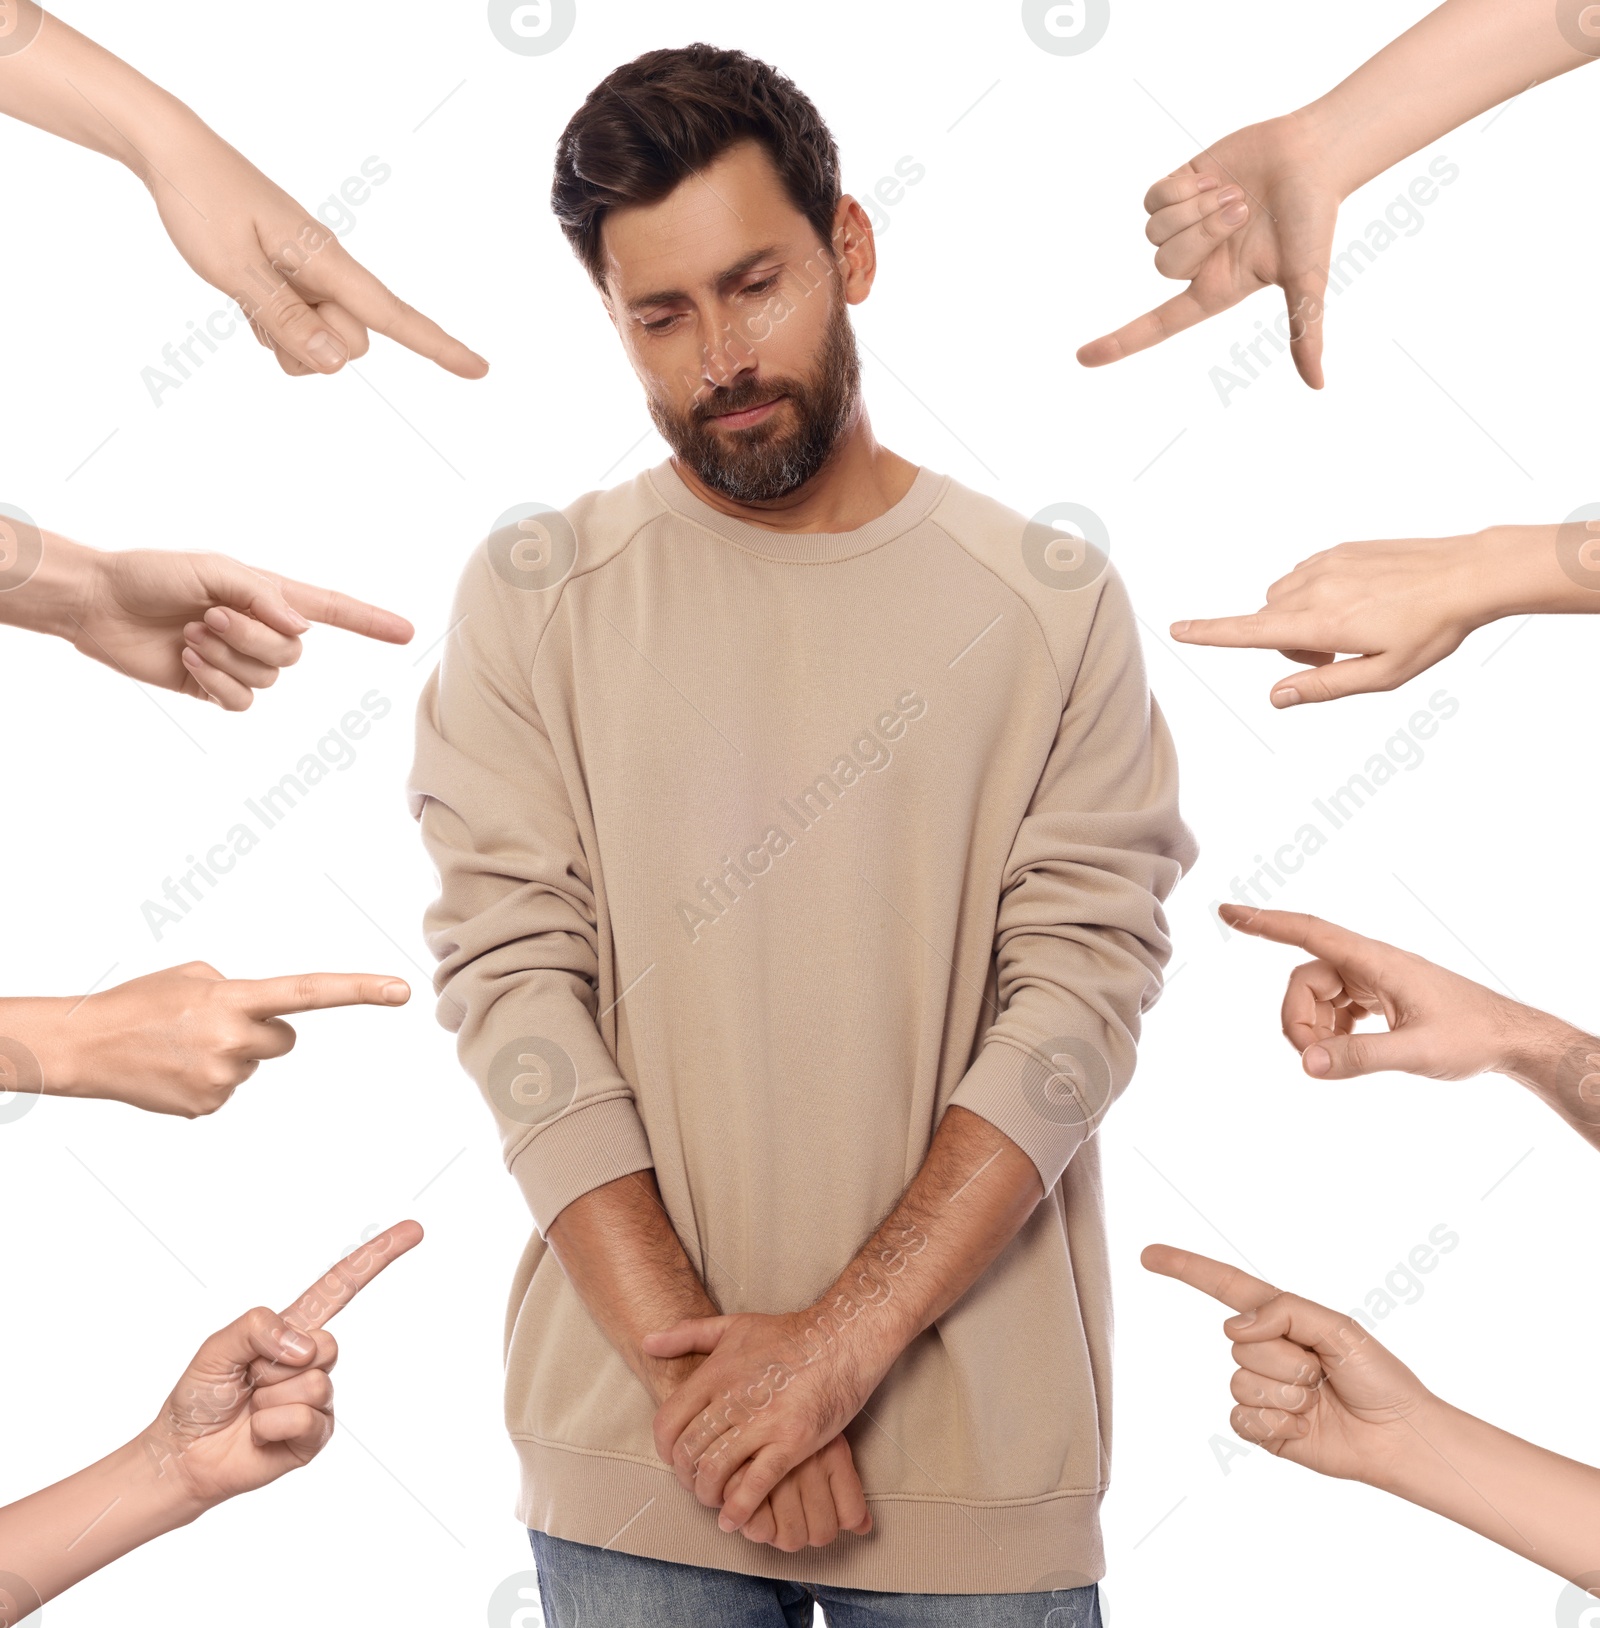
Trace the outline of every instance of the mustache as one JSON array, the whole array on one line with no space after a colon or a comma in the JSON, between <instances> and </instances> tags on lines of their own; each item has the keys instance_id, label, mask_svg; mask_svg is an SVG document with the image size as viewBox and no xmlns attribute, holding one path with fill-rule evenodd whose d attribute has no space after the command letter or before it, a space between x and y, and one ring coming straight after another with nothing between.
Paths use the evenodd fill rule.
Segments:
<instances>
[{"instance_id":1,"label":"mustache","mask_svg":"<svg viewBox=\"0 0 1600 1628\"><path fill-rule=\"evenodd\" d=\"M779 386L765 385L748 391L724 397L715 395L696 409L696 417L701 423L710 418L735 413L772 402L781 396L794 394L791 388Z\"/></svg>"}]
</instances>

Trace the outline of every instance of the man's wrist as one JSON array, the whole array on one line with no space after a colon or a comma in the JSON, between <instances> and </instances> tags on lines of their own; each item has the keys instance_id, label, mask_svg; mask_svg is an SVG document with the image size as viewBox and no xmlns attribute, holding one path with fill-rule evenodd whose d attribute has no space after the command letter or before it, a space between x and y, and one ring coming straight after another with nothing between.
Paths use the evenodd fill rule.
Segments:
<instances>
[{"instance_id":1,"label":"man's wrist","mask_svg":"<svg viewBox=\"0 0 1600 1628\"><path fill-rule=\"evenodd\" d=\"M926 1309L906 1271L908 1251L892 1244L864 1252L819 1299L800 1313L802 1338L812 1350L827 1350L834 1346L864 1384L863 1401L928 1321ZM918 1254L926 1238L911 1237L907 1241Z\"/></svg>"},{"instance_id":2,"label":"man's wrist","mask_svg":"<svg viewBox=\"0 0 1600 1628\"><path fill-rule=\"evenodd\" d=\"M1600 1039L1548 1014L1527 1009L1527 1022L1507 1040L1496 1070L1526 1086L1550 1106L1570 1117L1574 1112L1591 1123L1600 1122Z\"/></svg>"},{"instance_id":3,"label":"man's wrist","mask_svg":"<svg viewBox=\"0 0 1600 1628\"><path fill-rule=\"evenodd\" d=\"M685 1356L666 1359L641 1354L636 1372L657 1406L665 1402L706 1359L703 1353L692 1353Z\"/></svg>"}]
</instances>

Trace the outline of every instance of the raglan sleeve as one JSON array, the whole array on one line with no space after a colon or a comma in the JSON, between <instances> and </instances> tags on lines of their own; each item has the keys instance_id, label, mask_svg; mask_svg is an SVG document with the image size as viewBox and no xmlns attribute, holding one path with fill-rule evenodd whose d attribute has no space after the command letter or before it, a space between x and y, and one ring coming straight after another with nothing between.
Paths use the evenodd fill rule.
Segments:
<instances>
[{"instance_id":1,"label":"raglan sleeve","mask_svg":"<svg viewBox=\"0 0 1600 1628\"><path fill-rule=\"evenodd\" d=\"M541 622L525 591L500 580L480 547L463 574L440 663L421 693L408 802L439 875L439 893L424 915L425 938L438 962L434 977L439 1022L458 1036L458 1055L494 1113L507 1163L542 1235L566 1205L595 1187L652 1165L651 1151L631 1087L621 1073L597 1023L600 940L591 874L562 765L534 698L531 664Z\"/></svg>"},{"instance_id":2,"label":"raglan sleeve","mask_svg":"<svg viewBox=\"0 0 1600 1628\"><path fill-rule=\"evenodd\" d=\"M1163 903L1197 855L1196 843L1178 810L1176 754L1166 723L1148 689L1135 618L1121 579L1108 563L1074 671L1063 673L1065 699L1056 735L1004 868L995 935L996 1015L951 1100L990 1121L1033 1159L1047 1193L1132 1077L1142 1014L1157 999L1171 949Z\"/></svg>"}]
</instances>

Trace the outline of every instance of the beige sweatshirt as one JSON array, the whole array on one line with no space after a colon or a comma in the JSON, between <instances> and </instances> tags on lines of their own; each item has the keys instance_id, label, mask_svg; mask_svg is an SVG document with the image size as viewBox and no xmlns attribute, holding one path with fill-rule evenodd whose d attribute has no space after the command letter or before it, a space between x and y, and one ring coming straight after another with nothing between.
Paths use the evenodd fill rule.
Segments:
<instances>
[{"instance_id":1,"label":"beige sweatshirt","mask_svg":"<svg viewBox=\"0 0 1600 1628\"><path fill-rule=\"evenodd\" d=\"M534 1225L508 1305L506 1418L522 1464L522 1522L576 1542L753 1574L908 1593L1023 1592L1102 1576L1099 1510L1108 1471L1111 1308L1095 1126L1131 1075L1141 1014L1156 998L1170 947L1161 903L1196 853L1177 808L1175 752L1147 685L1130 603L1114 567L989 498L923 466L903 500L855 531L813 534L775 532L726 516L691 494L668 460L624 483L490 535L466 565L441 663L421 697L411 802L442 883L426 921L443 1021L491 1107ZM1048 1196L974 1287L908 1347L847 1433L876 1527L794 1555L726 1533L654 1454L651 1398L593 1321L541 1236L564 1206L594 1187L653 1165L671 1223L723 1311L797 1310L829 1286L917 1173L945 1107L954 1102L990 1120L1035 1160Z\"/></svg>"}]
</instances>

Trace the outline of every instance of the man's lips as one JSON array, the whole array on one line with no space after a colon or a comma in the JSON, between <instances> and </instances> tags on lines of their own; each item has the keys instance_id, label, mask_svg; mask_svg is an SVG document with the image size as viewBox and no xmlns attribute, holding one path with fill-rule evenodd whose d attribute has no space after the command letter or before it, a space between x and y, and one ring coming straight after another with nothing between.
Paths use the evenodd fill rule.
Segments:
<instances>
[{"instance_id":1,"label":"man's lips","mask_svg":"<svg viewBox=\"0 0 1600 1628\"><path fill-rule=\"evenodd\" d=\"M727 427L736 428L760 421L773 408L785 398L781 395L756 406L740 409L724 414L711 415L712 421L722 424Z\"/></svg>"}]
</instances>

